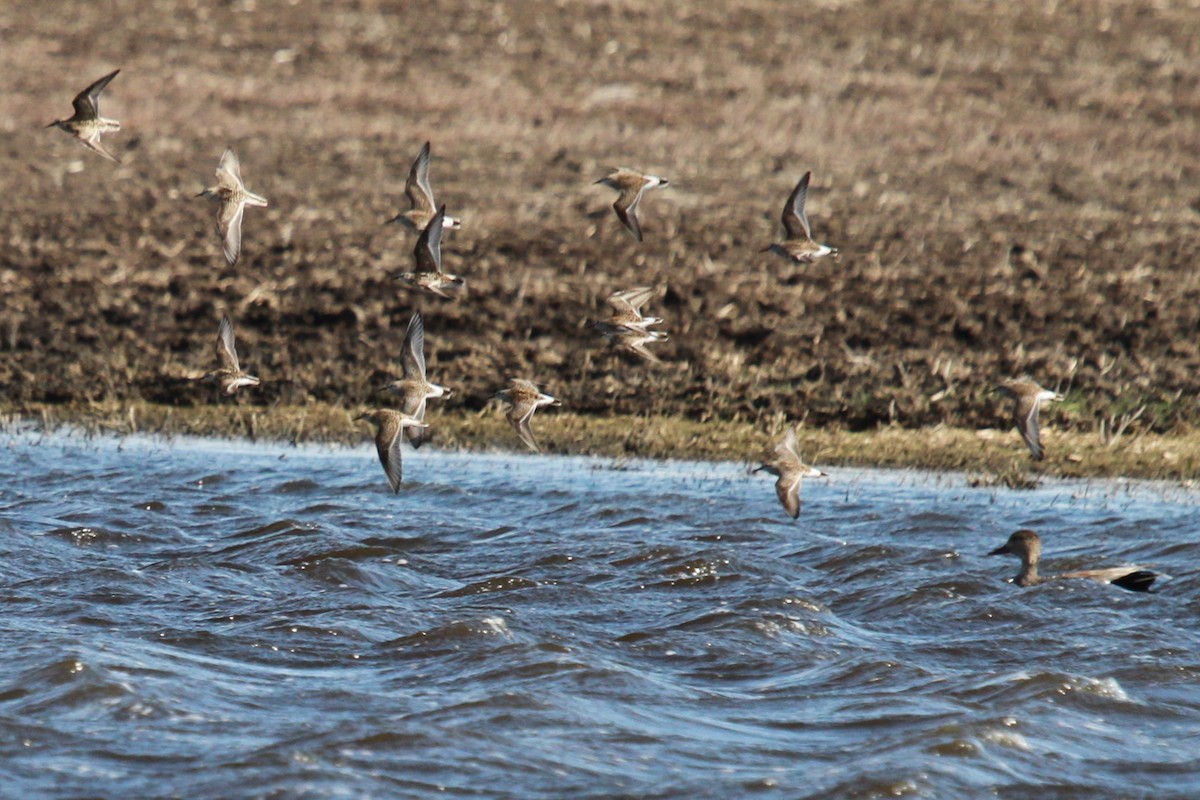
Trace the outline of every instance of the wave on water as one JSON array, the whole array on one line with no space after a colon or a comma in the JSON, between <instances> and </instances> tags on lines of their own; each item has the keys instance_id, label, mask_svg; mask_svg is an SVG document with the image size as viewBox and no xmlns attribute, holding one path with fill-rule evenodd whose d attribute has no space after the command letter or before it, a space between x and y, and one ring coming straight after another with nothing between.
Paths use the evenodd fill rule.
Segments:
<instances>
[{"instance_id":1,"label":"wave on water","mask_svg":"<svg viewBox=\"0 0 1200 800\"><path fill-rule=\"evenodd\" d=\"M372 450L130 438L122 441L55 436L14 438L0 470L5 675L0 684L0 737L11 795L293 796L501 795L527 798L744 796L821 797L1026 795L1046 786L1089 797L1139 796L1151 775L1158 796L1195 796L1200 784L1179 753L1180 730L1200 729L1200 593L1197 494L1150 485L1053 482L1037 491L978 490L944 476L831 469L829 481L806 486L804 511L795 522L779 510L772 486L736 465L638 462L607 470L599 459L405 451L406 483L397 497L388 490ZM1022 589L1009 583L1016 562L987 556L1016 527L1039 528L1051 567L1146 562L1170 576L1152 596L1078 580ZM85 452L86 471L64 470Z\"/></svg>"}]
</instances>

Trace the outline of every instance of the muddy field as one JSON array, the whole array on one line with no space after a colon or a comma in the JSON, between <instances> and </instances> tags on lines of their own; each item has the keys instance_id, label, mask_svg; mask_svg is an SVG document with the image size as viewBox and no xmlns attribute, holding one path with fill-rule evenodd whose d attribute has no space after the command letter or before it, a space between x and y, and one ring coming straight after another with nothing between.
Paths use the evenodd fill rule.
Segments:
<instances>
[{"instance_id":1,"label":"muddy field","mask_svg":"<svg viewBox=\"0 0 1200 800\"><path fill-rule=\"evenodd\" d=\"M189 407L218 401L196 378L213 367L213 342L223 313L235 320L243 365L264 381L238 401L246 406L329 404L359 409L397 368L397 350L413 309L425 315L431 378L458 390L442 409L480 410L511 375L531 378L581 414L667 414L777 425L786 416L825 428L1001 425L1007 409L987 392L999 378L1025 373L1070 395L1049 413L1053 428L1095 431L1103 424L1175 433L1200 421L1200 7L1195 3L956 2L931 15L924 3L764 2L717 4L418 2L325 4L137 2L47 4L18 0L0 6L2 254L0 258L0 406L18 411L28 404L133 401ZM382 222L404 208L403 181L424 140L433 141L433 188L464 227L446 236L445 269L467 277L469 291L452 301L407 292L394 277L410 265L414 236ZM590 329L611 292L640 285L663 287L652 307L672 336L657 367L610 350ZM225 266L210 202L198 198L226 145L238 150L247 187L271 202L246 211L241 263ZM798 268L759 250L780 237L779 212L795 181L812 169L808 208L815 238L841 248L841 257ZM104 161L45 124L69 114L73 94L118 66L100 109L124 127L104 140L124 165ZM642 202L642 245L617 224L610 191L592 183L614 165L630 165L672 179Z\"/></svg>"}]
</instances>

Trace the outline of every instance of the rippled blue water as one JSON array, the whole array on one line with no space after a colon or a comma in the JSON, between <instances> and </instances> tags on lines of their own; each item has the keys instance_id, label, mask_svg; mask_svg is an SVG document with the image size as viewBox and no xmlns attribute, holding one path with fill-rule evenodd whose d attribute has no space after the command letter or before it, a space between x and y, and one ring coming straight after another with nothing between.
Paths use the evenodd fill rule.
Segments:
<instances>
[{"instance_id":1,"label":"rippled blue water","mask_svg":"<svg viewBox=\"0 0 1200 800\"><path fill-rule=\"evenodd\" d=\"M391 496L371 448L328 449L188 440L98 439L16 432L0 452L0 580L3 590L0 746L7 796L355 797L674 798L711 797L1200 797L1200 629L1196 492L1162 484L1050 482L1037 491L971 490L960 476L835 469L829 480L806 483L803 516L794 523L777 507L770 479L738 465L406 451L406 488ZM1023 590L1006 582L1016 562L984 555L1022 525L1042 531L1050 568L1146 562L1171 575L1153 596L1086 582L1064 582Z\"/></svg>"}]
</instances>

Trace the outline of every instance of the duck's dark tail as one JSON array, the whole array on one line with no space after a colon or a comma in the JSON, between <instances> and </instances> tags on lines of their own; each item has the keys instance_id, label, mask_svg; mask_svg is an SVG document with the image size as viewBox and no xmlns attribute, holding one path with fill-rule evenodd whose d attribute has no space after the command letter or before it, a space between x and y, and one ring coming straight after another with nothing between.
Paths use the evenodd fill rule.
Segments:
<instances>
[{"instance_id":1,"label":"duck's dark tail","mask_svg":"<svg viewBox=\"0 0 1200 800\"><path fill-rule=\"evenodd\" d=\"M1157 574L1151 571L1145 570L1138 570L1111 581L1112 584L1127 590L1141 592L1149 592L1153 583L1157 579Z\"/></svg>"}]
</instances>

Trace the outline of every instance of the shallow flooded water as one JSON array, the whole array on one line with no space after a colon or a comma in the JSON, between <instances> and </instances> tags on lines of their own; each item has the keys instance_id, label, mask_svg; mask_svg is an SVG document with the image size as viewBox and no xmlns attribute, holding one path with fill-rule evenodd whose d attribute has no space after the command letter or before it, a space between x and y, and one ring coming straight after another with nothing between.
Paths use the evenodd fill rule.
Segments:
<instances>
[{"instance_id":1,"label":"shallow flooded water","mask_svg":"<svg viewBox=\"0 0 1200 800\"><path fill-rule=\"evenodd\" d=\"M1200 795L1200 595L1197 492L1159 484L1049 482L1035 491L971 489L962 477L841 469L806 484L800 520L785 517L768 478L739 465L405 451L405 488L392 496L371 447L332 449L187 440L103 439L15 432L0 451L0 578L3 588L0 742L8 796L365 797L661 798L730 797L1043 797L1114 798ZM1080 580L1021 589L1009 584L1016 560L985 555L1019 526L1041 531L1049 570L1140 562L1167 574L1151 596Z\"/></svg>"}]
</instances>

